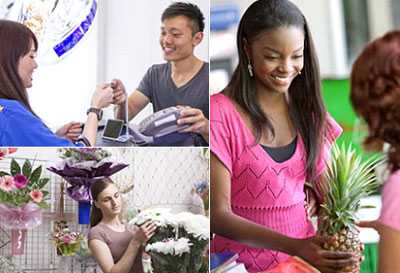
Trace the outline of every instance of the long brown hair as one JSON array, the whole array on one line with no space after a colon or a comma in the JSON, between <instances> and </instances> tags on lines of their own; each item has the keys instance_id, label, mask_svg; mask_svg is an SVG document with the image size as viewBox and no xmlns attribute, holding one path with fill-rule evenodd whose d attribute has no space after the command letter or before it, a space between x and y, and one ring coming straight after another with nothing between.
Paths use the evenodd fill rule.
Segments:
<instances>
[{"instance_id":1,"label":"long brown hair","mask_svg":"<svg viewBox=\"0 0 400 273\"><path fill-rule=\"evenodd\" d=\"M38 42L33 32L27 27L19 23L7 20L0 20L0 98L13 100L17 100L21 103L30 111L35 115L29 103L28 95L18 72L18 65L21 57L22 57L30 52L33 41L35 52L38 48Z\"/></svg>"},{"instance_id":2,"label":"long brown hair","mask_svg":"<svg viewBox=\"0 0 400 273\"><path fill-rule=\"evenodd\" d=\"M392 31L368 44L356 60L352 68L351 77L351 100L356 113L362 117L368 125L369 132L367 137L364 142L365 147L373 150L382 148L383 142L389 143L390 147L388 155L389 164L392 171L400 170L400 31Z\"/></svg>"},{"instance_id":3,"label":"long brown hair","mask_svg":"<svg viewBox=\"0 0 400 273\"><path fill-rule=\"evenodd\" d=\"M91 195L93 201L98 201L98 197L106 188L114 183L109 177L105 177L93 183L90 189ZM90 226L93 227L97 225L102 219L103 216L101 210L98 208L93 204L92 203L90 218Z\"/></svg>"},{"instance_id":4,"label":"long brown hair","mask_svg":"<svg viewBox=\"0 0 400 273\"><path fill-rule=\"evenodd\" d=\"M305 38L304 43L304 66L301 74L294 79L289 88L289 114L296 128L299 132L304 142L307 158L306 165L307 179L314 179L316 161L322 146L322 142L326 129L326 110L322 100L319 67L315 48L307 22L304 16L297 6L286 0L257 0L245 12L240 21L237 33L237 45L239 62L228 85L223 92L248 113L256 132L256 142L258 143L266 129L275 136L274 128L268 116L263 112L257 99L255 80L249 76L245 48L245 39L250 45L259 34L284 26L293 26L298 27L304 31Z\"/></svg>"}]
</instances>

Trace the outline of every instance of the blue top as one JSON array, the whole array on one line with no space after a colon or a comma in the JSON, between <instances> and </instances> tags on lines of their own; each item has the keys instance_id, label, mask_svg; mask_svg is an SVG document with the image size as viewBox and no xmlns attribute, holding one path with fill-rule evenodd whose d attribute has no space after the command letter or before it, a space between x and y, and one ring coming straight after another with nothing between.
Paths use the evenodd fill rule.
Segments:
<instances>
[{"instance_id":1,"label":"blue top","mask_svg":"<svg viewBox=\"0 0 400 273\"><path fill-rule=\"evenodd\" d=\"M35 116L21 103L19 101L0 98L0 146L6 146L10 147L17 146L81 146L81 143L75 144L64 138L59 137L50 130L39 118Z\"/></svg>"}]
</instances>

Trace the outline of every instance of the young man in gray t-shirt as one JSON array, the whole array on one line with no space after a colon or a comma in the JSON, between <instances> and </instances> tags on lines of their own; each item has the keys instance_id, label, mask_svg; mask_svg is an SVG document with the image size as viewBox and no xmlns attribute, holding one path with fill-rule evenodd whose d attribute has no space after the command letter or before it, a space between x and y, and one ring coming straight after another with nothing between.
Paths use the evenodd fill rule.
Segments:
<instances>
[{"instance_id":1,"label":"young man in gray t-shirt","mask_svg":"<svg viewBox=\"0 0 400 273\"><path fill-rule=\"evenodd\" d=\"M161 28L160 43L166 63L154 65L148 69L138 88L131 93L128 98L128 116L130 120L149 103L153 103L153 110L158 111L171 106L181 106L185 108L182 112L177 124L190 124L183 132L199 133L208 144L209 124L208 120L209 98L209 64L194 56L194 48L203 40L204 16L196 5L188 3L177 2L170 5L163 13L161 18L162 24ZM124 86L120 80L116 79L111 82L114 90L114 102L118 107L116 113L116 118L123 119L125 110L126 91Z\"/></svg>"}]
</instances>

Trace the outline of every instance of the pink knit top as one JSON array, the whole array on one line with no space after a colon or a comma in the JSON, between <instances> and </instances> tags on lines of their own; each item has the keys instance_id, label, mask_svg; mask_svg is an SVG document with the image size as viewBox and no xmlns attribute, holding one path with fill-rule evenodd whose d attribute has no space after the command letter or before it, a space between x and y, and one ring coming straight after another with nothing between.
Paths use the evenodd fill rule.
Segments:
<instances>
[{"instance_id":1,"label":"pink knit top","mask_svg":"<svg viewBox=\"0 0 400 273\"><path fill-rule=\"evenodd\" d=\"M301 136L297 137L296 149L292 157L281 163L275 162L260 145L254 145L255 138L240 116L230 99L221 93L211 96L210 103L211 114L210 121L210 147L213 154L217 156L231 174L231 206L233 213L285 235L296 238L306 238L314 235L315 231L307 215L305 204L304 184L306 179L305 166L306 152ZM252 248L232 240L216 235L212 241L211 246L211 252L220 252L228 250L239 254L239 261L245 264L247 270L251 273L273 268L278 263L287 259L288 255L280 252L257 248ZM328 121L330 130L325 138L325 142L323 150L317 161L317 175L321 174L324 170L325 162L331 143L341 134L341 129L337 123L329 117Z\"/></svg>"},{"instance_id":2,"label":"pink knit top","mask_svg":"<svg viewBox=\"0 0 400 273\"><path fill-rule=\"evenodd\" d=\"M387 182L385 183L382 194L382 206L380 218L379 217L380 222L396 230L400 231L400 215L399 211L400 205L400 170L398 170L392 174L391 174Z\"/></svg>"}]
</instances>

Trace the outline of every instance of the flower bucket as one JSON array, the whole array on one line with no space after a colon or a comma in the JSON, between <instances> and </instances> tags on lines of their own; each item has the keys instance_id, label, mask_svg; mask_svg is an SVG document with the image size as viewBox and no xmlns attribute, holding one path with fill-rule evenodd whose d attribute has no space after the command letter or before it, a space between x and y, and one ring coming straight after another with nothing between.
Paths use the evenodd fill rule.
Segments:
<instances>
[{"instance_id":1,"label":"flower bucket","mask_svg":"<svg viewBox=\"0 0 400 273\"><path fill-rule=\"evenodd\" d=\"M209 240L209 220L207 217L186 212L175 214L170 213L170 209L160 208L156 208L143 211L130 221L128 225L134 225L138 227L150 219L157 226L157 230L147 243L144 251L149 254L151 258L151 263L154 273L174 272L175 273L199 273L202 268L209 267L205 265L202 257Z\"/></svg>"},{"instance_id":2,"label":"flower bucket","mask_svg":"<svg viewBox=\"0 0 400 273\"><path fill-rule=\"evenodd\" d=\"M22 255L24 254L24 250L26 235L26 229L15 229L11 230L11 253L13 256L16 255Z\"/></svg>"},{"instance_id":3,"label":"flower bucket","mask_svg":"<svg viewBox=\"0 0 400 273\"><path fill-rule=\"evenodd\" d=\"M84 225L90 224L90 216L91 206L90 202L79 202L79 208L78 223L81 224L86 224Z\"/></svg>"},{"instance_id":4,"label":"flower bucket","mask_svg":"<svg viewBox=\"0 0 400 273\"><path fill-rule=\"evenodd\" d=\"M163 273L167 272L182 273L189 273L194 272L189 270L189 258L190 260L189 254L186 253L179 257L177 256L166 254L164 254L153 252L150 253L151 259L151 264L153 269L153 273Z\"/></svg>"}]
</instances>

